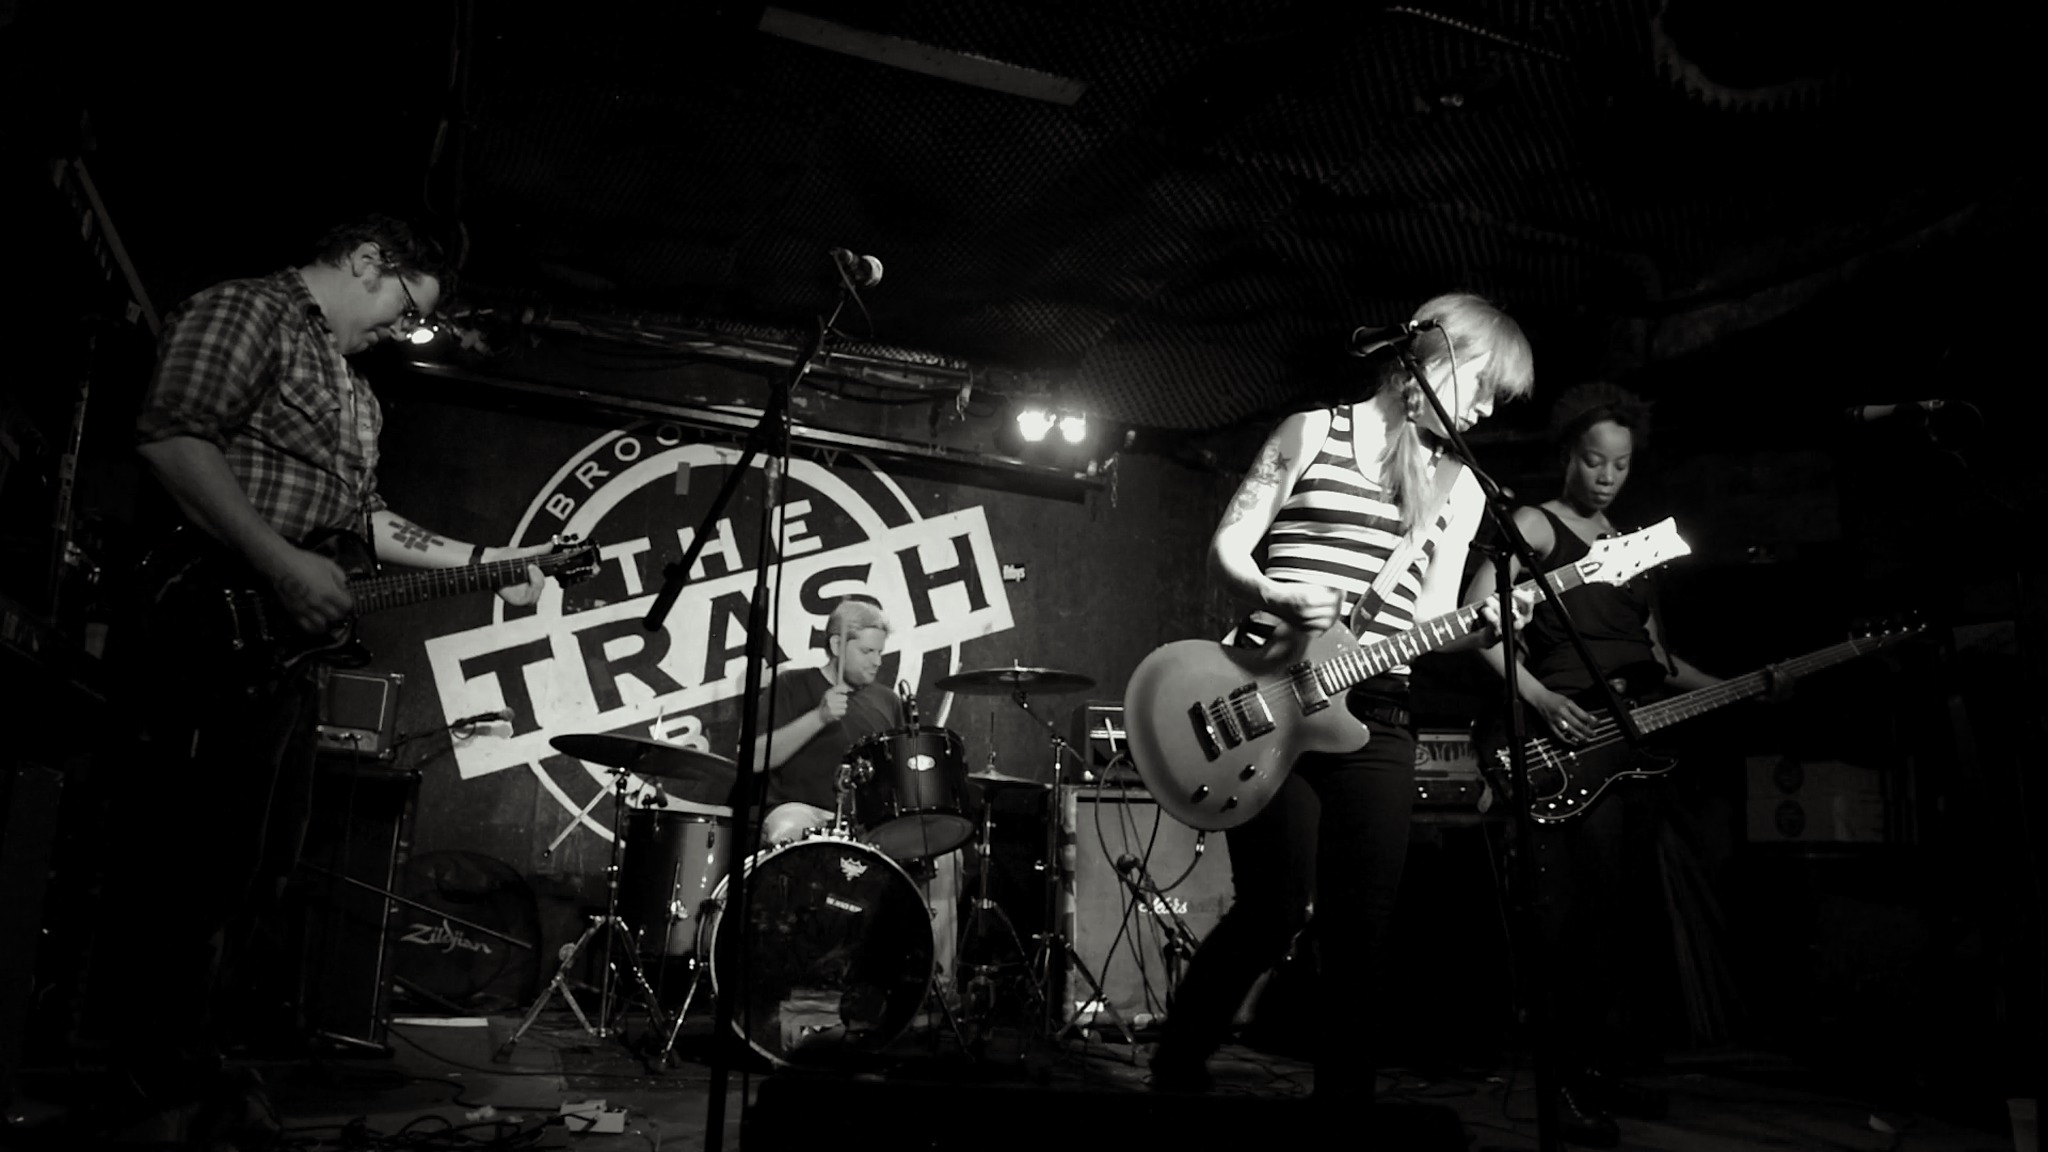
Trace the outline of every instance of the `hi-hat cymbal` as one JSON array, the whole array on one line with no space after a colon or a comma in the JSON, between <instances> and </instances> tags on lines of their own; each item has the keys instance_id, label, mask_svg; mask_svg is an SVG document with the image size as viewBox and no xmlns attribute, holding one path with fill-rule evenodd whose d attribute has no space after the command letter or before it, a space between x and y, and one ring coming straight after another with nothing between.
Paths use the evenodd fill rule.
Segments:
<instances>
[{"instance_id":1,"label":"hi-hat cymbal","mask_svg":"<svg viewBox=\"0 0 2048 1152\"><path fill-rule=\"evenodd\" d=\"M1059 669L1014 666L1006 668L989 668L966 671L937 680L935 685L939 690L970 694L1007 695L1020 691L1037 694L1057 694L1083 690L1094 686L1094 679L1082 674Z\"/></svg>"},{"instance_id":2,"label":"hi-hat cymbal","mask_svg":"<svg viewBox=\"0 0 2048 1152\"><path fill-rule=\"evenodd\" d=\"M588 762L624 769L642 776L659 778L682 786L675 791L679 798L701 804L719 804L726 800L738 766L730 759L641 736L611 733L566 734L551 738L550 744L561 752Z\"/></svg>"}]
</instances>

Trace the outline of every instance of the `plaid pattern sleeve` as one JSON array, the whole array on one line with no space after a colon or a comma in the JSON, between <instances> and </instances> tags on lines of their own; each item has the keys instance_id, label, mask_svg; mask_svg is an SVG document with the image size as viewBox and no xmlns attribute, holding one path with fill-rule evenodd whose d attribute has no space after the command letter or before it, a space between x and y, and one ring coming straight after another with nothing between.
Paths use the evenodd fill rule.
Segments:
<instances>
[{"instance_id":1,"label":"plaid pattern sleeve","mask_svg":"<svg viewBox=\"0 0 2048 1152\"><path fill-rule=\"evenodd\" d=\"M267 339L282 316L286 301L277 294L258 289L255 282L237 280L200 293L167 318L160 344L157 366L148 386L137 425L138 442L148 443L181 436L202 438L226 450L229 434L246 421L275 375Z\"/></svg>"},{"instance_id":2,"label":"plaid pattern sleeve","mask_svg":"<svg viewBox=\"0 0 2048 1152\"><path fill-rule=\"evenodd\" d=\"M195 296L170 317L136 429L143 443L178 436L195 436L217 445L254 509L287 540L300 541L322 528L362 529L361 516L384 507L375 490L376 444L381 428L381 409L366 383L357 378L332 343L317 305L293 269L267 277L222 283Z\"/></svg>"}]
</instances>

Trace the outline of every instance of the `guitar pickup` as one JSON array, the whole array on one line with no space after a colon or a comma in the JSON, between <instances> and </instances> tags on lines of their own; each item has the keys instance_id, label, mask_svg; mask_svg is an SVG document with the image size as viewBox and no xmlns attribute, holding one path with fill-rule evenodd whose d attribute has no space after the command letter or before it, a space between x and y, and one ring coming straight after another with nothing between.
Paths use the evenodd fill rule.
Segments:
<instances>
[{"instance_id":1,"label":"guitar pickup","mask_svg":"<svg viewBox=\"0 0 2048 1152\"><path fill-rule=\"evenodd\" d=\"M1313 663L1305 661L1288 668L1287 672L1302 715L1309 715L1322 711L1330 705L1330 699L1317 677Z\"/></svg>"},{"instance_id":2,"label":"guitar pickup","mask_svg":"<svg viewBox=\"0 0 2048 1152\"><path fill-rule=\"evenodd\" d=\"M1208 760L1213 761L1220 757L1221 751L1218 735L1214 727L1209 721L1207 707L1199 702L1189 707L1188 714L1195 737Z\"/></svg>"},{"instance_id":3,"label":"guitar pickup","mask_svg":"<svg viewBox=\"0 0 2048 1152\"><path fill-rule=\"evenodd\" d=\"M1215 725L1224 745L1233 748L1245 742L1246 738L1233 713L1229 698L1219 698L1208 705L1206 711L1208 716Z\"/></svg>"},{"instance_id":4,"label":"guitar pickup","mask_svg":"<svg viewBox=\"0 0 2048 1152\"><path fill-rule=\"evenodd\" d=\"M1259 685L1255 683L1241 687L1230 694L1229 699L1232 718L1239 724L1246 740L1256 739L1274 731L1276 724L1267 702L1260 693Z\"/></svg>"}]
</instances>

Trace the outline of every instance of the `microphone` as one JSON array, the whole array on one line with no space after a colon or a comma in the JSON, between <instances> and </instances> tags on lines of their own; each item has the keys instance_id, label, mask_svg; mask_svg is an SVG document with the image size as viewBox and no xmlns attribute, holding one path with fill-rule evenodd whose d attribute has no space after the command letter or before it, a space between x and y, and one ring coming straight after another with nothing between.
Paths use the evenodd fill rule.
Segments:
<instances>
[{"instance_id":1,"label":"microphone","mask_svg":"<svg viewBox=\"0 0 2048 1152\"><path fill-rule=\"evenodd\" d=\"M1439 329L1440 323L1432 319L1406 321L1392 326L1360 326L1352 332L1349 342L1349 355L1362 357L1428 330Z\"/></svg>"},{"instance_id":2,"label":"microphone","mask_svg":"<svg viewBox=\"0 0 2048 1152\"><path fill-rule=\"evenodd\" d=\"M918 705L915 694L904 680L899 680L897 690L904 707L907 723L910 728L915 729L919 727Z\"/></svg>"},{"instance_id":3,"label":"microphone","mask_svg":"<svg viewBox=\"0 0 2048 1152\"><path fill-rule=\"evenodd\" d=\"M880 283L883 277L883 265L876 257L856 255L845 248L832 248L830 254L843 275L856 287L871 287Z\"/></svg>"},{"instance_id":4,"label":"microphone","mask_svg":"<svg viewBox=\"0 0 2048 1152\"><path fill-rule=\"evenodd\" d=\"M1886 404L1851 406L1844 410L1844 419L1849 423L1867 423L1886 418L1901 412L1932 412L1945 407L1946 401L1941 399L1929 399Z\"/></svg>"}]
</instances>

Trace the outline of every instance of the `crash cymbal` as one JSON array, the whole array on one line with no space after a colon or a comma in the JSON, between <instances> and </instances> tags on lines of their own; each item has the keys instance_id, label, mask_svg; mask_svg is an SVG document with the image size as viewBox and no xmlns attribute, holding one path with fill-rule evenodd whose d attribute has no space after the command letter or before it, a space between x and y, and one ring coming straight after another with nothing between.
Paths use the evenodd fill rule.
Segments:
<instances>
[{"instance_id":1,"label":"crash cymbal","mask_svg":"<svg viewBox=\"0 0 2048 1152\"><path fill-rule=\"evenodd\" d=\"M680 786L674 790L679 798L700 804L719 804L726 800L738 767L733 760L645 737L612 733L592 733L555 736L549 741L556 750L585 761L626 770L639 775L673 782Z\"/></svg>"},{"instance_id":2,"label":"crash cymbal","mask_svg":"<svg viewBox=\"0 0 2048 1152\"><path fill-rule=\"evenodd\" d=\"M966 671L938 680L935 685L939 690L971 694L1006 695L1019 691L1036 694L1055 694L1079 691L1095 686L1094 679L1079 673L1056 669L1016 666L1006 668L989 668Z\"/></svg>"},{"instance_id":3,"label":"crash cymbal","mask_svg":"<svg viewBox=\"0 0 2048 1152\"><path fill-rule=\"evenodd\" d=\"M1016 777L994 772L969 773L966 778L971 782L982 787L999 789L1003 788L1024 787L1043 789L1050 786L1037 780Z\"/></svg>"}]
</instances>

